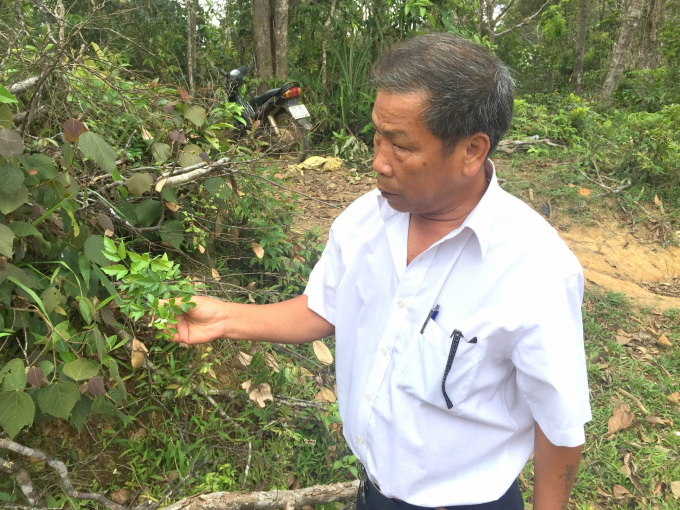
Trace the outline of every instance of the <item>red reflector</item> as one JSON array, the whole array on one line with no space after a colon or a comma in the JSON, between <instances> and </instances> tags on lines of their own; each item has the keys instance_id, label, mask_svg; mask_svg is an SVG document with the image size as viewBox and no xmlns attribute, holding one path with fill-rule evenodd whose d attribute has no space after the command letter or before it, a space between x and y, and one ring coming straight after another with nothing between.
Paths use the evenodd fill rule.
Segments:
<instances>
[{"instance_id":1,"label":"red reflector","mask_svg":"<svg viewBox=\"0 0 680 510\"><path fill-rule=\"evenodd\" d=\"M284 93L284 97L287 98L295 98L299 97L300 93L300 88L298 87L292 87Z\"/></svg>"}]
</instances>

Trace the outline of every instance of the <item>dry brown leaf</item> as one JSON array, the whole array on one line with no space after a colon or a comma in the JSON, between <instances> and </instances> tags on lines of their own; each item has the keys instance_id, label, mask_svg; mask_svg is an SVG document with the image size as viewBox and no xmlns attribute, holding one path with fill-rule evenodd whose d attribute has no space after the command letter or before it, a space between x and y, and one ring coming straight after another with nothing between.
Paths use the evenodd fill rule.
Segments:
<instances>
[{"instance_id":1,"label":"dry brown leaf","mask_svg":"<svg viewBox=\"0 0 680 510\"><path fill-rule=\"evenodd\" d=\"M153 136L146 128L142 126L141 129L142 136L143 140L150 140L154 137Z\"/></svg>"},{"instance_id":2,"label":"dry brown leaf","mask_svg":"<svg viewBox=\"0 0 680 510\"><path fill-rule=\"evenodd\" d=\"M106 229L104 233L105 236L108 237L113 237L114 233L112 230Z\"/></svg>"},{"instance_id":3,"label":"dry brown leaf","mask_svg":"<svg viewBox=\"0 0 680 510\"><path fill-rule=\"evenodd\" d=\"M216 281L220 281L221 277L220 279L219 273L216 269L212 268L211 271L212 276Z\"/></svg>"},{"instance_id":4,"label":"dry brown leaf","mask_svg":"<svg viewBox=\"0 0 680 510\"><path fill-rule=\"evenodd\" d=\"M308 377L313 377L313 375L310 371L303 367L301 367L300 370L301 374Z\"/></svg>"},{"instance_id":5,"label":"dry brown leaf","mask_svg":"<svg viewBox=\"0 0 680 510\"><path fill-rule=\"evenodd\" d=\"M611 434L620 430L622 430L630 426L634 419L634 415L627 404L621 404L613 410L613 412L608 422L608 430L607 434Z\"/></svg>"},{"instance_id":6,"label":"dry brown leaf","mask_svg":"<svg viewBox=\"0 0 680 510\"><path fill-rule=\"evenodd\" d=\"M625 331L621 328L619 328L616 333L617 335L630 337L631 335L627 332Z\"/></svg>"},{"instance_id":7,"label":"dry brown leaf","mask_svg":"<svg viewBox=\"0 0 680 510\"><path fill-rule=\"evenodd\" d=\"M159 180L158 180L155 186L155 191L160 193L162 190L167 181L167 178L163 178Z\"/></svg>"},{"instance_id":8,"label":"dry brown leaf","mask_svg":"<svg viewBox=\"0 0 680 510\"><path fill-rule=\"evenodd\" d=\"M182 88L178 88L177 91L181 98L185 101L189 101L191 100L191 96L189 94L186 90Z\"/></svg>"},{"instance_id":9,"label":"dry brown leaf","mask_svg":"<svg viewBox=\"0 0 680 510\"><path fill-rule=\"evenodd\" d=\"M672 345L670 341L665 334L661 334L657 341L657 345L658 345L662 347L671 347Z\"/></svg>"},{"instance_id":10,"label":"dry brown leaf","mask_svg":"<svg viewBox=\"0 0 680 510\"><path fill-rule=\"evenodd\" d=\"M249 292L248 294L248 299L250 302L254 304L255 302L255 301L251 294Z\"/></svg>"},{"instance_id":11,"label":"dry brown leaf","mask_svg":"<svg viewBox=\"0 0 680 510\"><path fill-rule=\"evenodd\" d=\"M135 351L139 351L148 354L149 351L143 343L135 338L134 337L132 344L132 350Z\"/></svg>"},{"instance_id":12,"label":"dry brown leaf","mask_svg":"<svg viewBox=\"0 0 680 510\"><path fill-rule=\"evenodd\" d=\"M274 355L270 353L266 353L265 356L265 361L266 365L273 369L275 373L279 373L280 371L279 365L277 359Z\"/></svg>"},{"instance_id":13,"label":"dry brown leaf","mask_svg":"<svg viewBox=\"0 0 680 510\"><path fill-rule=\"evenodd\" d=\"M631 342L632 339L630 337L621 335L616 335L616 342L621 345L626 345Z\"/></svg>"},{"instance_id":14,"label":"dry brown leaf","mask_svg":"<svg viewBox=\"0 0 680 510\"><path fill-rule=\"evenodd\" d=\"M329 157L324 161L322 171L335 171L341 169L344 162L341 158L335 157Z\"/></svg>"},{"instance_id":15,"label":"dry brown leaf","mask_svg":"<svg viewBox=\"0 0 680 510\"><path fill-rule=\"evenodd\" d=\"M670 485L671 487L671 491L676 499L680 499L680 481L672 481Z\"/></svg>"},{"instance_id":16,"label":"dry brown leaf","mask_svg":"<svg viewBox=\"0 0 680 510\"><path fill-rule=\"evenodd\" d=\"M251 245L254 252L256 256L260 259L264 257L264 249L257 243L253 241L251 241Z\"/></svg>"},{"instance_id":17,"label":"dry brown leaf","mask_svg":"<svg viewBox=\"0 0 680 510\"><path fill-rule=\"evenodd\" d=\"M165 203L164 201L165 206L171 211L173 212L177 212L180 208L180 205L170 202L166 201Z\"/></svg>"},{"instance_id":18,"label":"dry brown leaf","mask_svg":"<svg viewBox=\"0 0 680 510\"><path fill-rule=\"evenodd\" d=\"M317 358L323 363L329 365L333 363L333 356L330 351L328 347L322 342L319 340L315 340L312 344L314 352Z\"/></svg>"},{"instance_id":19,"label":"dry brown leaf","mask_svg":"<svg viewBox=\"0 0 680 510\"><path fill-rule=\"evenodd\" d=\"M530 201L533 201L534 199L534 192L532 188L529 188L529 197Z\"/></svg>"},{"instance_id":20,"label":"dry brown leaf","mask_svg":"<svg viewBox=\"0 0 680 510\"><path fill-rule=\"evenodd\" d=\"M247 380L249 381L246 381L240 385L242 389L243 389L247 392L249 391L251 384L251 380Z\"/></svg>"},{"instance_id":21,"label":"dry brown leaf","mask_svg":"<svg viewBox=\"0 0 680 510\"><path fill-rule=\"evenodd\" d=\"M250 392L249 398L255 402L259 407L264 408L265 406L265 402L268 400L273 402L273 397L271 391L270 385L267 383L261 383L257 388Z\"/></svg>"},{"instance_id":22,"label":"dry brown leaf","mask_svg":"<svg viewBox=\"0 0 680 510\"><path fill-rule=\"evenodd\" d=\"M253 356L249 355L243 351L239 351L237 354L237 358L241 365L246 366L250 365L250 364L252 360Z\"/></svg>"},{"instance_id":23,"label":"dry brown leaf","mask_svg":"<svg viewBox=\"0 0 680 510\"><path fill-rule=\"evenodd\" d=\"M336 401L336 397L332 390L329 389L322 386L320 390L315 397L316 400L331 402L332 403Z\"/></svg>"},{"instance_id":24,"label":"dry brown leaf","mask_svg":"<svg viewBox=\"0 0 680 510\"><path fill-rule=\"evenodd\" d=\"M657 206L663 213L663 203L661 199L655 194L654 198L654 202Z\"/></svg>"},{"instance_id":25,"label":"dry brown leaf","mask_svg":"<svg viewBox=\"0 0 680 510\"><path fill-rule=\"evenodd\" d=\"M142 351L132 351L131 354L131 364L133 369L137 369L143 366L144 364L145 357Z\"/></svg>"},{"instance_id":26,"label":"dry brown leaf","mask_svg":"<svg viewBox=\"0 0 680 510\"><path fill-rule=\"evenodd\" d=\"M676 404L680 404L680 391L676 392L675 392L669 395L667 398L669 401L670 402Z\"/></svg>"},{"instance_id":27,"label":"dry brown leaf","mask_svg":"<svg viewBox=\"0 0 680 510\"><path fill-rule=\"evenodd\" d=\"M618 470L619 473L624 474L625 477L626 475L626 478L630 478L631 474L631 470L630 467L624 464Z\"/></svg>"},{"instance_id":28,"label":"dry brown leaf","mask_svg":"<svg viewBox=\"0 0 680 510\"><path fill-rule=\"evenodd\" d=\"M145 437L147 435L147 431L145 428L141 427L139 429L131 434L130 433L129 439L137 439Z\"/></svg>"},{"instance_id":29,"label":"dry brown leaf","mask_svg":"<svg viewBox=\"0 0 680 510\"><path fill-rule=\"evenodd\" d=\"M572 183L569 183L568 186L569 187L574 188L572 187L576 187L576 185Z\"/></svg>"},{"instance_id":30,"label":"dry brown leaf","mask_svg":"<svg viewBox=\"0 0 680 510\"><path fill-rule=\"evenodd\" d=\"M654 424L665 425L667 424L667 421L656 416L648 416L644 419L650 423Z\"/></svg>"},{"instance_id":31,"label":"dry brown leaf","mask_svg":"<svg viewBox=\"0 0 680 510\"><path fill-rule=\"evenodd\" d=\"M199 252L202 254L206 253L204 252L206 251L204 246L200 244L199 243L198 248Z\"/></svg>"},{"instance_id":32,"label":"dry brown leaf","mask_svg":"<svg viewBox=\"0 0 680 510\"><path fill-rule=\"evenodd\" d=\"M591 194L591 190L586 188L579 188L578 190L578 194L582 196L588 196Z\"/></svg>"},{"instance_id":33,"label":"dry brown leaf","mask_svg":"<svg viewBox=\"0 0 680 510\"><path fill-rule=\"evenodd\" d=\"M115 491L110 494L110 498L117 503L123 505L127 503L132 497L132 493L126 489L121 488Z\"/></svg>"},{"instance_id":34,"label":"dry brown leaf","mask_svg":"<svg viewBox=\"0 0 680 510\"><path fill-rule=\"evenodd\" d=\"M630 495L631 493L624 487L620 485L615 485L613 489L613 494L615 499L621 499Z\"/></svg>"}]
</instances>

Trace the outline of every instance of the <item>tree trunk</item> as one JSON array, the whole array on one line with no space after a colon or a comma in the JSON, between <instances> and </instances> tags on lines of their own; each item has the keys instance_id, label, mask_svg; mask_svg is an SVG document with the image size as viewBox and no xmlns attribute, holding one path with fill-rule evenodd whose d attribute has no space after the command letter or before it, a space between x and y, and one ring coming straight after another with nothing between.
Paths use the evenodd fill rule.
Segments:
<instances>
[{"instance_id":1,"label":"tree trunk","mask_svg":"<svg viewBox=\"0 0 680 510\"><path fill-rule=\"evenodd\" d=\"M329 15L323 27L322 40L322 96L325 98L326 89L327 85L327 47L328 39L330 32L331 23L335 10L336 4L336 0L332 0Z\"/></svg>"},{"instance_id":2,"label":"tree trunk","mask_svg":"<svg viewBox=\"0 0 680 510\"><path fill-rule=\"evenodd\" d=\"M195 91L194 70L196 66L196 5L194 4L195 0L187 0L187 70L189 93L191 96L195 96Z\"/></svg>"},{"instance_id":3,"label":"tree trunk","mask_svg":"<svg viewBox=\"0 0 680 510\"><path fill-rule=\"evenodd\" d=\"M272 0L274 4L273 12L272 35L272 50L273 70L278 80L286 80L288 73L288 8L289 4L288 0Z\"/></svg>"},{"instance_id":4,"label":"tree trunk","mask_svg":"<svg viewBox=\"0 0 680 510\"><path fill-rule=\"evenodd\" d=\"M487 22L487 31L490 44L493 46L495 41L495 35L493 23L494 18L493 16L495 8L495 0L486 0Z\"/></svg>"},{"instance_id":5,"label":"tree trunk","mask_svg":"<svg viewBox=\"0 0 680 510\"><path fill-rule=\"evenodd\" d=\"M484 4L484 0L478 0L477 17L477 32L478 36L480 39L482 38L483 22Z\"/></svg>"},{"instance_id":6,"label":"tree trunk","mask_svg":"<svg viewBox=\"0 0 680 510\"><path fill-rule=\"evenodd\" d=\"M620 35L615 49L612 56L612 62L606 79L603 86L602 93L605 98L609 98L618 86L622 78L624 70L630 56L631 46L642 14L643 0L629 0L629 5L622 21L622 25Z\"/></svg>"},{"instance_id":7,"label":"tree trunk","mask_svg":"<svg viewBox=\"0 0 680 510\"><path fill-rule=\"evenodd\" d=\"M579 95L581 92L584 62L585 48L587 29L587 20L588 0L579 0L579 10L576 41L575 58L572 80L572 88L574 93Z\"/></svg>"},{"instance_id":8,"label":"tree trunk","mask_svg":"<svg viewBox=\"0 0 680 510\"><path fill-rule=\"evenodd\" d=\"M642 49L638 63L638 69L650 69L656 64L656 53L658 42L658 28L660 23L662 10L666 0L648 0L648 5Z\"/></svg>"},{"instance_id":9,"label":"tree trunk","mask_svg":"<svg viewBox=\"0 0 680 510\"><path fill-rule=\"evenodd\" d=\"M272 80L273 76L272 50L271 47L271 13L269 0L251 0L251 4L253 20L256 67L258 77L263 80L258 89L260 93L264 92L268 87L267 82Z\"/></svg>"}]
</instances>

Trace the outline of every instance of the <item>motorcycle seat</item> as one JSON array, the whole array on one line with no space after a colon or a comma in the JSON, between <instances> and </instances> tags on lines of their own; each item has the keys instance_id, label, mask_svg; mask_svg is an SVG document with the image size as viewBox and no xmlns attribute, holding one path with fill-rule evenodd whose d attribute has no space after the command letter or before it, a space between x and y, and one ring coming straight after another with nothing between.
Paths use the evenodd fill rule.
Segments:
<instances>
[{"instance_id":1,"label":"motorcycle seat","mask_svg":"<svg viewBox=\"0 0 680 510\"><path fill-rule=\"evenodd\" d=\"M278 94L281 90L281 88L275 88L277 89L272 89L259 96L254 97L250 100L250 104L254 106L260 106L274 96Z\"/></svg>"}]
</instances>

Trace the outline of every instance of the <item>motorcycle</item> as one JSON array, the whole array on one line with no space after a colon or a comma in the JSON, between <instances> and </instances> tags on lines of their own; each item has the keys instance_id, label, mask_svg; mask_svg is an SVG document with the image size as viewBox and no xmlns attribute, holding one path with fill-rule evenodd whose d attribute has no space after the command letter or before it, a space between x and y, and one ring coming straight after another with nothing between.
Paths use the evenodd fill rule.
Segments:
<instances>
[{"instance_id":1,"label":"motorcycle","mask_svg":"<svg viewBox=\"0 0 680 510\"><path fill-rule=\"evenodd\" d=\"M269 143L273 154L292 156L299 162L304 160L309 150L309 134L312 128L311 117L305 105L299 102L300 86L298 82L288 82L279 88L273 89L251 99L242 95L240 91L244 78L253 68L245 66L227 72L222 69L219 70L226 77L229 87L229 101L239 103L243 108L242 118L245 120L247 129L265 129L269 138Z\"/></svg>"}]
</instances>

